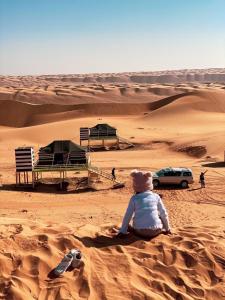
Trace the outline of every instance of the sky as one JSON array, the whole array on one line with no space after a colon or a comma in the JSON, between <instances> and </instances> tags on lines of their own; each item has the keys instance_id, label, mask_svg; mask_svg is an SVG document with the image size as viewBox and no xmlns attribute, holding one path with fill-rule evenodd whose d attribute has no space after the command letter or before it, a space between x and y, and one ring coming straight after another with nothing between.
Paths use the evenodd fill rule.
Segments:
<instances>
[{"instance_id":1,"label":"sky","mask_svg":"<svg viewBox=\"0 0 225 300\"><path fill-rule=\"evenodd\" d=\"M74 74L83 73L106 73L129 72L199 68L225 67L225 0L74 0L0 0L0 75Z\"/></svg>"}]
</instances>

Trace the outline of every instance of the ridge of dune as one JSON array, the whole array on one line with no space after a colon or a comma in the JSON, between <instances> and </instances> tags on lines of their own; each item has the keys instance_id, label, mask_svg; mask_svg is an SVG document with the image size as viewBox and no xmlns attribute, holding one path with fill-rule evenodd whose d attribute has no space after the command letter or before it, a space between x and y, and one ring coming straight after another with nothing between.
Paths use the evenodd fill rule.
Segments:
<instances>
[{"instance_id":1,"label":"ridge of dune","mask_svg":"<svg viewBox=\"0 0 225 300\"><path fill-rule=\"evenodd\" d=\"M31 76L0 76L0 78L4 83L6 85L11 82L12 82L16 85L20 83L20 79L26 84L32 81L37 82L41 81L47 83L47 82L51 83L55 82L60 83L86 84L93 83L97 84L106 83L127 83L131 82L136 83L180 83L191 82L206 83L210 82L225 83L225 68L212 68L210 69L194 69L172 70L141 72L108 73L82 74L49 75Z\"/></svg>"},{"instance_id":2,"label":"ridge of dune","mask_svg":"<svg viewBox=\"0 0 225 300\"><path fill-rule=\"evenodd\" d=\"M11 100L4 100L0 101L0 126L19 127L23 127L64 120L71 119L83 116L100 115L132 115L150 112L145 118L157 118L159 119L168 115L172 117L177 115L178 119L184 112L186 114L191 111L211 112L224 113L225 111L225 91L203 91L188 92L164 98L153 102L145 103L100 103L69 105L46 104L38 105L34 105Z\"/></svg>"},{"instance_id":3,"label":"ridge of dune","mask_svg":"<svg viewBox=\"0 0 225 300\"><path fill-rule=\"evenodd\" d=\"M149 123L152 126L173 130L177 128L178 135L173 139L171 140L172 144L170 147L171 150L185 153L189 156L199 158L208 155L214 155L217 153L223 153L225 148L225 122L225 91L211 91L199 90L169 97L158 101L151 104L156 107L150 113L140 117L139 120L143 122L146 127Z\"/></svg>"},{"instance_id":4,"label":"ridge of dune","mask_svg":"<svg viewBox=\"0 0 225 300\"><path fill-rule=\"evenodd\" d=\"M69 105L46 104L38 105L34 105L26 103L22 103L17 101L7 100L2 100L0 103L0 126L19 127L24 127L41 124L55 121L54 122L62 120L71 119L75 117L82 117L94 115L114 115L137 114L149 110L150 103L100 103Z\"/></svg>"},{"instance_id":5,"label":"ridge of dune","mask_svg":"<svg viewBox=\"0 0 225 300\"><path fill-rule=\"evenodd\" d=\"M173 96L156 101L152 103L151 107L152 111L151 114L142 117L146 119L150 118L158 121L167 119L173 122L178 122L185 116L190 119L190 121L196 117L200 119L203 118L207 121L206 115L207 113L210 120L210 114L216 116L217 113L223 115L225 112L225 91L212 91L198 90L200 91L195 91Z\"/></svg>"},{"instance_id":6,"label":"ridge of dune","mask_svg":"<svg viewBox=\"0 0 225 300\"><path fill-rule=\"evenodd\" d=\"M153 101L168 96L181 93L186 90L188 91L194 89L190 86L176 86L129 84L115 84L95 85L97 84L79 85L75 86L72 84L64 85L66 84L56 84L48 85L40 83L36 84L31 82L29 87L21 81L21 87L11 85L7 86L0 86L0 100L14 100L16 101L34 104L69 104L99 103L106 102L118 103L125 102L140 102Z\"/></svg>"},{"instance_id":7,"label":"ridge of dune","mask_svg":"<svg viewBox=\"0 0 225 300\"><path fill-rule=\"evenodd\" d=\"M160 109L165 111L170 111L176 115L177 110L186 110L184 111L191 110L196 110L204 112L214 112L225 113L225 91L211 91L199 90L195 91L184 93L159 100L154 102L153 107L154 110Z\"/></svg>"},{"instance_id":8,"label":"ridge of dune","mask_svg":"<svg viewBox=\"0 0 225 300\"><path fill-rule=\"evenodd\" d=\"M1 250L0 255L1 268L0 273L1 283L0 297L4 299L20 300L29 299L50 300L73 299L129 299L140 299L148 297L150 299L176 299L189 300L193 299L200 300L220 299L225 292L223 270L225 259L224 253L225 245L221 235L217 233L213 227L191 227L177 228L172 236L158 236L150 241L140 240L133 235L125 240L114 238L110 235L111 225L98 226L86 225L76 228L66 225L22 224L13 223L1 225L0 246ZM83 254L83 264L80 269L71 269L58 278L51 277L53 268L60 262L62 258L71 248L79 248Z\"/></svg>"}]
</instances>

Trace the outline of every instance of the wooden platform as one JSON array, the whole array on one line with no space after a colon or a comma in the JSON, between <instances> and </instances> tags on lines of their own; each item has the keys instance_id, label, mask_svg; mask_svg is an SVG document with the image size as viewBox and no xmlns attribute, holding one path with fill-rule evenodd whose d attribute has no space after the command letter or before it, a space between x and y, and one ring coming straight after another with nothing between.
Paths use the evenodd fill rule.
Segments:
<instances>
[{"instance_id":1,"label":"wooden platform","mask_svg":"<svg viewBox=\"0 0 225 300\"><path fill-rule=\"evenodd\" d=\"M102 177L111 181L115 184L120 184L122 183L117 180L115 180L112 176L110 172L109 173L105 171L104 171L98 167L94 166L89 163L85 164L80 164L74 165L70 164L62 165L43 165L43 166L35 164L32 171L24 173L24 181L25 185L29 184L28 178L28 174L29 172L32 176L32 183L33 189L37 183L42 179L42 173L53 172L58 172L59 174L60 185L61 189L63 187L63 183L67 177L67 172L76 171L84 171L88 172L88 176L87 174L88 180L89 180L93 174L97 176ZM18 179L18 175L16 172L16 177L18 185L21 185L20 174Z\"/></svg>"}]
</instances>

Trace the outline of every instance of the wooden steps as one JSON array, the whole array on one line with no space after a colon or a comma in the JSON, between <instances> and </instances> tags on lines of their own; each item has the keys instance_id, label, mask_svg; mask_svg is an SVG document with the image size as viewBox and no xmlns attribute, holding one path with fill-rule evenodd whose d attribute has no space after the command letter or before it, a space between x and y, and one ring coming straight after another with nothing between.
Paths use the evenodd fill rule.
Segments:
<instances>
[{"instance_id":1,"label":"wooden steps","mask_svg":"<svg viewBox=\"0 0 225 300\"><path fill-rule=\"evenodd\" d=\"M129 145L129 147L134 147L134 144L133 144L128 140L119 136L118 135L119 143L123 143Z\"/></svg>"},{"instance_id":2,"label":"wooden steps","mask_svg":"<svg viewBox=\"0 0 225 300\"><path fill-rule=\"evenodd\" d=\"M114 179L110 173L104 171L99 168L92 165L89 165L88 168L89 171L93 173L98 174L100 176L105 178L118 184L120 184L122 183Z\"/></svg>"}]
</instances>

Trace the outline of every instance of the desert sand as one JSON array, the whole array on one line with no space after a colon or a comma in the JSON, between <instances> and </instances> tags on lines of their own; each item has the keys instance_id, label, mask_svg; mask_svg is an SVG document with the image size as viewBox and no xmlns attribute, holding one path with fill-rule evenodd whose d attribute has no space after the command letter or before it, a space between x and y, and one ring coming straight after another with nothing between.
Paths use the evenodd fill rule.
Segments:
<instances>
[{"instance_id":1,"label":"desert sand","mask_svg":"<svg viewBox=\"0 0 225 300\"><path fill-rule=\"evenodd\" d=\"M225 110L224 69L166 72L159 74L112 74L6 77L1 76L0 99L0 291L0 299L14 300L37 299L41 300L82 299L146 299L219 300L225 298L225 280L224 276L225 256L225 184L225 165L224 161L225 139ZM119 135L134 143L134 147L126 150L91 152L92 163L107 171L116 166L117 179L125 183L125 188L113 189L110 181L103 179L99 182L94 181L92 190L76 190L74 181L70 179L67 192L57 190L53 173L45 174L44 183L34 189L15 189L15 173L14 148L21 146L34 146L35 151L54 140L67 138L79 144L79 128L85 126L93 126L99 123L107 123L118 128ZM185 190L175 187L161 188L155 191L161 194L168 211L172 229L172 235L160 235L150 241L131 235L124 239L119 239L112 236L112 227L119 227L132 191L129 173L133 168L154 171L167 166L181 166L190 167L193 171L195 183ZM70 270L58 278L52 278L51 271L71 248L79 248L83 254L83 265L78 269ZM209 170L206 174L206 189L200 189L198 180L199 173L204 170ZM165 83L162 78L150 79L150 76L173 76L173 82ZM73 173L70 177L87 175Z\"/></svg>"}]
</instances>

